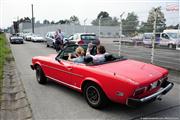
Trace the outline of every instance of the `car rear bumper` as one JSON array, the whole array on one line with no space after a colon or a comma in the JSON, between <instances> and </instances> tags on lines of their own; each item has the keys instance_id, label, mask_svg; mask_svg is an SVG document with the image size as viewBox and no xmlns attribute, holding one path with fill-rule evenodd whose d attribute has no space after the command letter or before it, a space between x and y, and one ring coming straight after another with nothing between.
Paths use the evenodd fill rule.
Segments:
<instances>
[{"instance_id":1,"label":"car rear bumper","mask_svg":"<svg viewBox=\"0 0 180 120\"><path fill-rule=\"evenodd\" d=\"M168 81L164 82L161 86L161 89L155 93L151 95L140 99L132 98L128 98L127 102L125 103L129 106L135 106L140 104L153 102L155 100L159 98L160 98L161 95L164 95L168 92L173 88L174 84Z\"/></svg>"}]
</instances>

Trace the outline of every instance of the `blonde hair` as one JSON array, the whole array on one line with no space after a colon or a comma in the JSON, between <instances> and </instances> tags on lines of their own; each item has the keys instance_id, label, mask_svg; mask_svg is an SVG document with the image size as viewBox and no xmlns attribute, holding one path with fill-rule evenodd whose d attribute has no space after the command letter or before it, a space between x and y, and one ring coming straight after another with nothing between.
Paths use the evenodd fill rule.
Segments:
<instances>
[{"instance_id":1,"label":"blonde hair","mask_svg":"<svg viewBox=\"0 0 180 120\"><path fill-rule=\"evenodd\" d=\"M83 56L85 53L83 48L79 46L79 47L76 48L76 53L80 55L81 56Z\"/></svg>"}]
</instances>

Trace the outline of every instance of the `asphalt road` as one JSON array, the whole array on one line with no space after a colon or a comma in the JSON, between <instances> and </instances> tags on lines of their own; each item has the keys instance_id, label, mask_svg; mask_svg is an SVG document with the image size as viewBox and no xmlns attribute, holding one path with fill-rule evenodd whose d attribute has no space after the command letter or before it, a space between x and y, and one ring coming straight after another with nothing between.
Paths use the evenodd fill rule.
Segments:
<instances>
[{"instance_id":1,"label":"asphalt road","mask_svg":"<svg viewBox=\"0 0 180 120\"><path fill-rule=\"evenodd\" d=\"M47 48L45 44L39 43L25 42L25 44L16 44L10 45L17 65L18 73L22 80L28 97L29 101L31 105L34 117L35 120L44 119L108 119L117 120L122 119L120 120L133 119L143 119L141 118L148 119L154 118L156 119L160 118L173 120L174 119L180 119L180 92L179 94L180 89L180 85L175 82L174 88L166 95L162 97L162 101L156 101L150 104L140 106L136 108L132 108L122 105L111 102L109 106L102 110L97 110L89 107L85 100L81 94L68 88L51 81L49 81L47 85L41 85L37 83L35 76L35 71L30 70L31 59L33 56L42 55L46 55L56 53L54 49L50 48ZM175 81L179 81L179 78L174 77Z\"/></svg>"}]
</instances>

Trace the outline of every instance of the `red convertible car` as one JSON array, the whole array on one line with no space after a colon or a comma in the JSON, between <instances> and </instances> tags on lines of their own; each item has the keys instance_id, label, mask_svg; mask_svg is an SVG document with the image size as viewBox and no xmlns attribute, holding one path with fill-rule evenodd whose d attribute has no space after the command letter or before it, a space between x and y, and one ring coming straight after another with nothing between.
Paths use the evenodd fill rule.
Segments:
<instances>
[{"instance_id":1,"label":"red convertible car","mask_svg":"<svg viewBox=\"0 0 180 120\"><path fill-rule=\"evenodd\" d=\"M88 56L84 57L84 63L74 63L68 60L68 53L73 53L78 46L79 45L72 45L67 47L60 51L58 55L54 54L47 56L38 56L32 58L32 63L31 68L36 71L36 75L37 81L41 84L45 84L47 81L47 79L53 80L59 83L78 91L83 93L87 102L91 107L96 108L101 108L105 106L108 102L108 100L131 106L138 105L142 103L148 103L153 101L157 99L161 99L160 97L165 94L172 89L174 83L168 82L168 71L165 69L154 65L141 62L133 60L123 58L122 56L118 57L111 54L106 54L105 57L106 61L104 63L96 64L93 63L92 57ZM94 54L96 54L96 47L94 47ZM84 45L84 50L88 47Z\"/></svg>"}]
</instances>

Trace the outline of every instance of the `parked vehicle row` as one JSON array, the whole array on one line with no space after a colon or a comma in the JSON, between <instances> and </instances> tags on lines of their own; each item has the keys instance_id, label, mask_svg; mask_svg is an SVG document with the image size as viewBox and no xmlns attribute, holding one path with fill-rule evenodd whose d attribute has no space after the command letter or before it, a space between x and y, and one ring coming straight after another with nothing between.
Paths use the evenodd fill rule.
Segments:
<instances>
[{"instance_id":1,"label":"parked vehicle row","mask_svg":"<svg viewBox=\"0 0 180 120\"><path fill-rule=\"evenodd\" d=\"M66 33L62 33L63 35L63 45L65 46L69 44L87 44L91 42L92 43L98 45L100 44L100 42L96 35L97 34L91 33L77 33L72 35L71 34L68 38L67 35L64 34ZM48 32L45 37L47 42L47 47L53 47L54 49L55 45L55 31L50 31L52 32Z\"/></svg>"},{"instance_id":2,"label":"parked vehicle row","mask_svg":"<svg viewBox=\"0 0 180 120\"><path fill-rule=\"evenodd\" d=\"M170 48L175 48L179 46L180 44L180 34L178 34L178 30L164 30L163 33L156 33L155 36L155 45L162 46ZM144 45L148 46L152 46L153 33L144 33L143 41Z\"/></svg>"},{"instance_id":3,"label":"parked vehicle row","mask_svg":"<svg viewBox=\"0 0 180 120\"><path fill-rule=\"evenodd\" d=\"M45 38L39 35L37 35L32 33L28 33L24 35L24 39L27 41L38 42L45 42Z\"/></svg>"}]
</instances>

